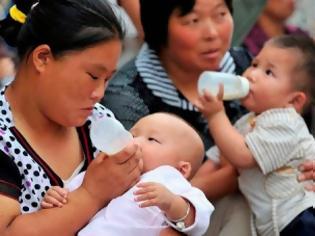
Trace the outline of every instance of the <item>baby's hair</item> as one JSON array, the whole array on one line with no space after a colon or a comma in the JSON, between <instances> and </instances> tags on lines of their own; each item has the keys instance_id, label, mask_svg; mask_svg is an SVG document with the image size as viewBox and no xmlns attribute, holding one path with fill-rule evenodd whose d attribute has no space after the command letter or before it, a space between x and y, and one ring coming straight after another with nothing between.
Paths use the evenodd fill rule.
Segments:
<instances>
[{"instance_id":1,"label":"baby's hair","mask_svg":"<svg viewBox=\"0 0 315 236\"><path fill-rule=\"evenodd\" d=\"M314 39L308 36L300 35L284 35L273 38L266 43L271 44L277 47L285 49L297 49L301 53L302 59L297 65L295 71L299 76L292 81L295 83L295 88L305 93L308 99L304 107L304 111L310 104L315 105L315 44Z\"/></svg>"}]
</instances>

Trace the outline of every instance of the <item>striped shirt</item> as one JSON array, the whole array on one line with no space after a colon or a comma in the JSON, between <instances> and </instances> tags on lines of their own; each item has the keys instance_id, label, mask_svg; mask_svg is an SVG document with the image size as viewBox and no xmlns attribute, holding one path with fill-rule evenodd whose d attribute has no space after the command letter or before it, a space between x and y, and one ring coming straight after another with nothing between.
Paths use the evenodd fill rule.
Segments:
<instances>
[{"instance_id":1,"label":"striped shirt","mask_svg":"<svg viewBox=\"0 0 315 236\"><path fill-rule=\"evenodd\" d=\"M235 125L239 132L245 136L245 141L259 167L244 170L240 170L239 183L240 189L247 199L250 205L255 221L256 229L261 236L272 235L275 230L280 231L286 227L298 214L315 204L315 193L306 191L301 183L297 182L298 167L306 158L315 158L315 142L314 137L310 134L302 117L292 108L287 108L283 109L271 109L257 116L252 112L245 115L238 120ZM218 160L219 151L217 147L213 147L206 154L212 158Z\"/></svg>"},{"instance_id":2,"label":"striped shirt","mask_svg":"<svg viewBox=\"0 0 315 236\"><path fill-rule=\"evenodd\" d=\"M161 64L159 58L156 53L145 44L144 44L141 49L135 63L139 73L147 87L151 90L154 95L162 99L163 102L171 106L177 107L186 110L193 111L197 111L196 107L184 97L180 96L178 89L177 89ZM227 73L235 74L235 70L236 66L233 58L229 51L224 56L220 64L220 71Z\"/></svg>"}]
</instances>

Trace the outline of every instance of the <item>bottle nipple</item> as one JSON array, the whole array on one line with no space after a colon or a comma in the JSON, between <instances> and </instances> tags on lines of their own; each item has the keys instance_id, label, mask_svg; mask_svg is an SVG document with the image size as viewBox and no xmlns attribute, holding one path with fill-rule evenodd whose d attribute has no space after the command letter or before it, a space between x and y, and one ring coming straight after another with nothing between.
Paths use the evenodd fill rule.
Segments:
<instances>
[{"instance_id":1,"label":"bottle nipple","mask_svg":"<svg viewBox=\"0 0 315 236\"><path fill-rule=\"evenodd\" d=\"M90 131L90 135L92 142L96 148L105 153L109 155L112 155L122 150L133 138L130 132L127 131L120 122L113 118L105 116L96 118L92 123Z\"/></svg>"},{"instance_id":2,"label":"bottle nipple","mask_svg":"<svg viewBox=\"0 0 315 236\"><path fill-rule=\"evenodd\" d=\"M232 74L219 72L205 71L200 76L198 82L198 92L201 96L204 90L208 91L213 95L217 95L219 91L219 85L222 84L224 85L224 91L223 100L230 100L239 99L245 97L249 92L249 88L250 88L248 80L244 77Z\"/></svg>"}]
</instances>

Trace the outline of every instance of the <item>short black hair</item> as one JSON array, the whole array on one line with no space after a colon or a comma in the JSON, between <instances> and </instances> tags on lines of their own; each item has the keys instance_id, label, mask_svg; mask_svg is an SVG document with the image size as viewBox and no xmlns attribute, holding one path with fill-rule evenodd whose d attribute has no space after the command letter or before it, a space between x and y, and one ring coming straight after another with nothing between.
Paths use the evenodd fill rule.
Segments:
<instances>
[{"instance_id":1,"label":"short black hair","mask_svg":"<svg viewBox=\"0 0 315 236\"><path fill-rule=\"evenodd\" d=\"M168 27L169 19L174 10L178 9L183 16L191 12L197 0L140 0L140 12L142 25L144 33L144 39L150 48L158 52L161 48L161 47L166 45L168 36ZM232 0L223 0L232 14L232 6Z\"/></svg>"},{"instance_id":2,"label":"short black hair","mask_svg":"<svg viewBox=\"0 0 315 236\"><path fill-rule=\"evenodd\" d=\"M292 81L295 83L295 88L303 92L307 95L308 99L306 106L303 108L307 109L311 103L313 106L315 103L315 44L314 40L310 37L306 35L280 35L282 36L275 37L266 42L267 44L271 44L277 47L285 49L296 49L300 52L302 56L302 60L298 62L297 66L295 70L299 76Z\"/></svg>"},{"instance_id":3,"label":"short black hair","mask_svg":"<svg viewBox=\"0 0 315 236\"><path fill-rule=\"evenodd\" d=\"M59 56L67 51L78 50L86 48L104 41L108 41L115 38L122 39L124 34L119 22L107 1L103 0L35 0L16 0L15 3L18 9L27 15L26 22L22 24L12 19L9 13L5 19L0 22L0 33L9 45L17 47L20 58L22 58L28 54L39 45L44 44L49 45L54 56Z\"/></svg>"}]
</instances>

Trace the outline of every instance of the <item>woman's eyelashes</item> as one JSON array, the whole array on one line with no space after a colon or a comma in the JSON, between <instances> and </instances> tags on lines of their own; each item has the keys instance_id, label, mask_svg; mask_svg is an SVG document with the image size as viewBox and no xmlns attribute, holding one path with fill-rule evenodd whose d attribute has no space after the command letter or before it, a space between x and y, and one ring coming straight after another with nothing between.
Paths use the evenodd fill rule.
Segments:
<instances>
[{"instance_id":1,"label":"woman's eyelashes","mask_svg":"<svg viewBox=\"0 0 315 236\"><path fill-rule=\"evenodd\" d=\"M199 21L199 17L194 13L190 13L192 14L188 14L188 15L183 17L182 20L183 24L186 25L193 25L198 23Z\"/></svg>"},{"instance_id":2,"label":"woman's eyelashes","mask_svg":"<svg viewBox=\"0 0 315 236\"><path fill-rule=\"evenodd\" d=\"M91 73L87 72L87 73L93 80L97 80L102 78L97 76L96 76ZM105 83L109 81L111 77L107 77L104 79Z\"/></svg>"},{"instance_id":3,"label":"woman's eyelashes","mask_svg":"<svg viewBox=\"0 0 315 236\"><path fill-rule=\"evenodd\" d=\"M87 73L93 80L97 80L99 78L91 73L87 72Z\"/></svg>"},{"instance_id":4,"label":"woman's eyelashes","mask_svg":"<svg viewBox=\"0 0 315 236\"><path fill-rule=\"evenodd\" d=\"M225 19L225 18L228 14L228 10L221 10L217 12L211 17L215 20L215 21L220 22Z\"/></svg>"}]
</instances>

